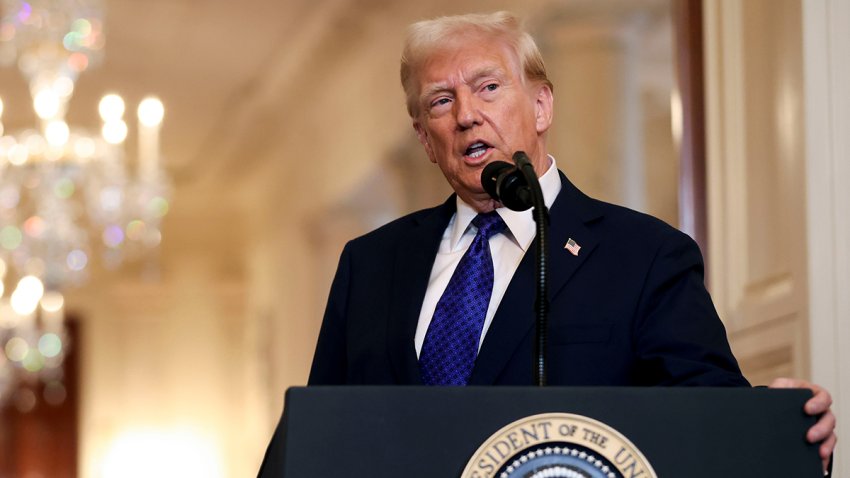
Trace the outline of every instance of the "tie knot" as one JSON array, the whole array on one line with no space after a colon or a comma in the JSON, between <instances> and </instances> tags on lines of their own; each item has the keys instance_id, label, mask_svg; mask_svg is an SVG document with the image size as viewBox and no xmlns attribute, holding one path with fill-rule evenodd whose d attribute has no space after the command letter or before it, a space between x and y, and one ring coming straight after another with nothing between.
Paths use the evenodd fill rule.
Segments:
<instances>
[{"instance_id":1,"label":"tie knot","mask_svg":"<svg viewBox=\"0 0 850 478\"><path fill-rule=\"evenodd\" d=\"M490 211L492 212L477 215L472 222L478 229L478 235L481 235L488 239L494 235L502 231L507 227L503 220L496 211Z\"/></svg>"}]
</instances>

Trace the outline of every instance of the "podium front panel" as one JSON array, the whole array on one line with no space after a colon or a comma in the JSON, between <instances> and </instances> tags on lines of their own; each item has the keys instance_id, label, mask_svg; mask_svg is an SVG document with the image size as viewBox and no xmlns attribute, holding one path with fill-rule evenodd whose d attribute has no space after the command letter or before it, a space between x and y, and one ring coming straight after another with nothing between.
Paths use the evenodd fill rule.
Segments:
<instances>
[{"instance_id":1,"label":"podium front panel","mask_svg":"<svg viewBox=\"0 0 850 478\"><path fill-rule=\"evenodd\" d=\"M287 390L284 416L268 449L260 476L294 478L340 477L458 478L477 449L501 428L524 417L553 412L575 414L597 420L621 433L642 452L660 478L724 478L773 476L822 477L816 446L805 442L805 433L815 420L803 413L803 404L811 395L810 391L734 388L441 387L307 387ZM645 478L638 474L625 478Z\"/></svg>"}]
</instances>

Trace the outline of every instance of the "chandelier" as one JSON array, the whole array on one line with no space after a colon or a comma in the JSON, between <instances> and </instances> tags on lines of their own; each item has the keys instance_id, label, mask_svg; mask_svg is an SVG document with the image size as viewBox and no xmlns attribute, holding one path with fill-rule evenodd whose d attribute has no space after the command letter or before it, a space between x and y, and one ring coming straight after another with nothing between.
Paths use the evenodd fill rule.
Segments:
<instances>
[{"instance_id":1,"label":"chandelier","mask_svg":"<svg viewBox=\"0 0 850 478\"><path fill-rule=\"evenodd\" d=\"M78 75L102 63L104 42L104 0L0 0L0 66L16 65L27 82L38 122L31 129L4 131L2 118L16 112L5 111L0 97L0 347L0 404L19 380L44 382L44 397L47 402L62 402L61 364L68 345L64 325L64 290L84 283L98 257L104 269L114 269L125 260L158 246L161 240L160 223L168 208L169 182L160 165L159 133L164 113L162 102L152 97L142 100L137 109L138 149L134 162L123 146L129 130L124 118L125 102L116 94L105 95L97 107L102 121L99 132L67 124L65 117Z\"/></svg>"}]
</instances>

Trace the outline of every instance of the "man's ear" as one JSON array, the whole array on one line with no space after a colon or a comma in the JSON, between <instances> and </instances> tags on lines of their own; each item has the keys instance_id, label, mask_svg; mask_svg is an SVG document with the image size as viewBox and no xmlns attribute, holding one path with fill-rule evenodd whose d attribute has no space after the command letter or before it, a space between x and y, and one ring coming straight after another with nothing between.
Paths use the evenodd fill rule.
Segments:
<instances>
[{"instance_id":1,"label":"man's ear","mask_svg":"<svg viewBox=\"0 0 850 478\"><path fill-rule=\"evenodd\" d=\"M437 163L431 146L429 140L427 132L418 120L414 120L413 125L417 135L418 140L423 146L429 159L432 163Z\"/></svg>"},{"instance_id":2,"label":"man's ear","mask_svg":"<svg viewBox=\"0 0 850 478\"><path fill-rule=\"evenodd\" d=\"M537 94L535 100L535 107L536 129L539 135L546 132L552 124L553 116L553 104L554 102L553 93L550 87L544 83L537 87Z\"/></svg>"}]
</instances>

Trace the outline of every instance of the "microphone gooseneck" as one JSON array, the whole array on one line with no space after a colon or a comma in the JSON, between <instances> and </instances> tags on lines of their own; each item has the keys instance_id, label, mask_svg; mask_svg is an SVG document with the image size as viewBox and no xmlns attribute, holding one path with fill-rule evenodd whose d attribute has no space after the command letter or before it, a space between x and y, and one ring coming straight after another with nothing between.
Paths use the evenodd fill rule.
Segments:
<instances>
[{"instance_id":1,"label":"microphone gooseneck","mask_svg":"<svg viewBox=\"0 0 850 478\"><path fill-rule=\"evenodd\" d=\"M516 166L499 161L488 164L483 170L481 179L483 188L493 198L512 210L523 211L533 207L533 215L536 225L536 233L534 241L536 256L536 283L535 314L536 318L533 373L537 386L545 386L547 381L547 336L549 303L548 296L548 235L549 215L536 173L527 155L521 151L517 151L512 158Z\"/></svg>"}]
</instances>

